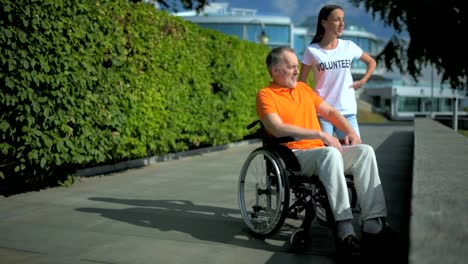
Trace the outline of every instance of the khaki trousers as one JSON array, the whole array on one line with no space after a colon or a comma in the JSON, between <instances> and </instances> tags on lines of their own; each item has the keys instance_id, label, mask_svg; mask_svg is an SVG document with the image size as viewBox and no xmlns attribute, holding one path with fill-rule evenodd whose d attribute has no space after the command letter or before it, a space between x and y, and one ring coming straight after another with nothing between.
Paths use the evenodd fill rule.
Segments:
<instances>
[{"instance_id":1,"label":"khaki trousers","mask_svg":"<svg viewBox=\"0 0 468 264\"><path fill-rule=\"evenodd\" d=\"M365 144L358 145L344 146L342 154L338 149L331 147L326 147L302 150L297 149L293 150L301 166L303 175L318 175L327 193L330 204L332 210L336 221L352 219L353 215L349 200L348 189L346 184L345 173L353 175L358 200L361 210L361 217L363 221L368 219L387 216L385 199L379 176L378 167L373 148Z\"/></svg>"}]
</instances>

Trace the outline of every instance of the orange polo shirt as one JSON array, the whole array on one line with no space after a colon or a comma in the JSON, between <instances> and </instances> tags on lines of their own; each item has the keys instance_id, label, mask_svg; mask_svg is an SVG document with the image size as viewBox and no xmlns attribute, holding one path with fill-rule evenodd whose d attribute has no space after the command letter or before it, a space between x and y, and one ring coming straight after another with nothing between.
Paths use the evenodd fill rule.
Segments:
<instances>
[{"instance_id":1,"label":"orange polo shirt","mask_svg":"<svg viewBox=\"0 0 468 264\"><path fill-rule=\"evenodd\" d=\"M317 117L316 109L323 101L308 85L303 82L298 82L295 88L291 89L279 86L271 82L268 86L263 88L257 93L256 102L256 112L261 120L264 116L268 114L274 113L278 114L284 123L298 126L304 128L316 130L321 130L321 127ZM296 141L285 143L291 149L306 149L310 148L323 147L324 143L319 139L304 139Z\"/></svg>"}]
</instances>

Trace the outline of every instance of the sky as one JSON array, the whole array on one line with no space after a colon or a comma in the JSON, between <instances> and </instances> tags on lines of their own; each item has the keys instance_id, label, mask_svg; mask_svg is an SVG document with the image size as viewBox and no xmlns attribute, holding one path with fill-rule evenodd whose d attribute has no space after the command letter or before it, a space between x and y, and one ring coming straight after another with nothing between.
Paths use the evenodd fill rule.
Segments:
<instances>
[{"instance_id":1,"label":"sky","mask_svg":"<svg viewBox=\"0 0 468 264\"><path fill-rule=\"evenodd\" d=\"M383 39L389 39L394 32L393 28L386 27L382 21L377 18L374 20L371 13L366 12L365 7L356 8L347 0L337 0L333 1L325 0L210 0L210 3L229 3L229 7L242 8L248 8L257 9L257 14L262 15L276 15L289 16L296 23L301 23L308 17L313 16L317 16L322 7L327 4L336 4L344 8L345 14L345 21L352 21L361 24L360 26L364 26L368 31Z\"/></svg>"}]
</instances>

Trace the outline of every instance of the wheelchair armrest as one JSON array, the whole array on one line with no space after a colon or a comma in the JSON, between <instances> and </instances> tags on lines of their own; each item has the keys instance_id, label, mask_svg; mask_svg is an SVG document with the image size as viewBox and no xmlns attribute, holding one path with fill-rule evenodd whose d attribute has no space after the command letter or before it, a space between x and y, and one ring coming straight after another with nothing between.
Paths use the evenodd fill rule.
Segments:
<instances>
[{"instance_id":1,"label":"wheelchair armrest","mask_svg":"<svg viewBox=\"0 0 468 264\"><path fill-rule=\"evenodd\" d=\"M266 139L267 143L270 144L280 144L289 142L296 141L295 137L287 136L285 137L270 137Z\"/></svg>"},{"instance_id":2,"label":"wheelchair armrest","mask_svg":"<svg viewBox=\"0 0 468 264\"><path fill-rule=\"evenodd\" d=\"M251 129L259 124L260 124L260 128L259 128L254 132L243 137L245 139L244 140L260 138L264 140L264 142L268 145L272 144L277 145L284 143L295 141L297 140L293 137L288 136L284 137L274 137L270 135L266 132L264 127L260 120L258 119L249 124L246 129Z\"/></svg>"},{"instance_id":3,"label":"wheelchair armrest","mask_svg":"<svg viewBox=\"0 0 468 264\"><path fill-rule=\"evenodd\" d=\"M243 136L243 139L246 140L252 139L263 138L265 137L265 132L263 126L263 125L255 131L247 135ZM256 126L257 124L261 124L261 121L259 120L255 120L246 127L249 130Z\"/></svg>"},{"instance_id":4,"label":"wheelchair armrest","mask_svg":"<svg viewBox=\"0 0 468 264\"><path fill-rule=\"evenodd\" d=\"M257 124L261 122L260 120L256 120L254 121L247 126L247 129L250 129L257 125Z\"/></svg>"},{"instance_id":5,"label":"wheelchair armrest","mask_svg":"<svg viewBox=\"0 0 468 264\"><path fill-rule=\"evenodd\" d=\"M263 138L264 136L263 130L262 129L258 129L258 130L250 134L243 136L243 139L246 140L252 139Z\"/></svg>"}]
</instances>

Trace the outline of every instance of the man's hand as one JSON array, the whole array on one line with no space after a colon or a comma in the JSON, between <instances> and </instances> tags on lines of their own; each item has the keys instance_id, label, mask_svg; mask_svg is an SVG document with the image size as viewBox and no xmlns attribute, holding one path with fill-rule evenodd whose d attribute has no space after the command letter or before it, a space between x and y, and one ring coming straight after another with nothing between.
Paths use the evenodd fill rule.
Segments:
<instances>
[{"instance_id":1,"label":"man's hand","mask_svg":"<svg viewBox=\"0 0 468 264\"><path fill-rule=\"evenodd\" d=\"M340 142L337 138L326 133L322 131L320 133L320 137L324 144L328 145L328 146L337 148L341 153L342 151L342 146Z\"/></svg>"},{"instance_id":2,"label":"man's hand","mask_svg":"<svg viewBox=\"0 0 468 264\"><path fill-rule=\"evenodd\" d=\"M347 134L344 138L342 143L346 145L351 145L360 144L362 143L360 138L354 133L350 134Z\"/></svg>"}]
</instances>

